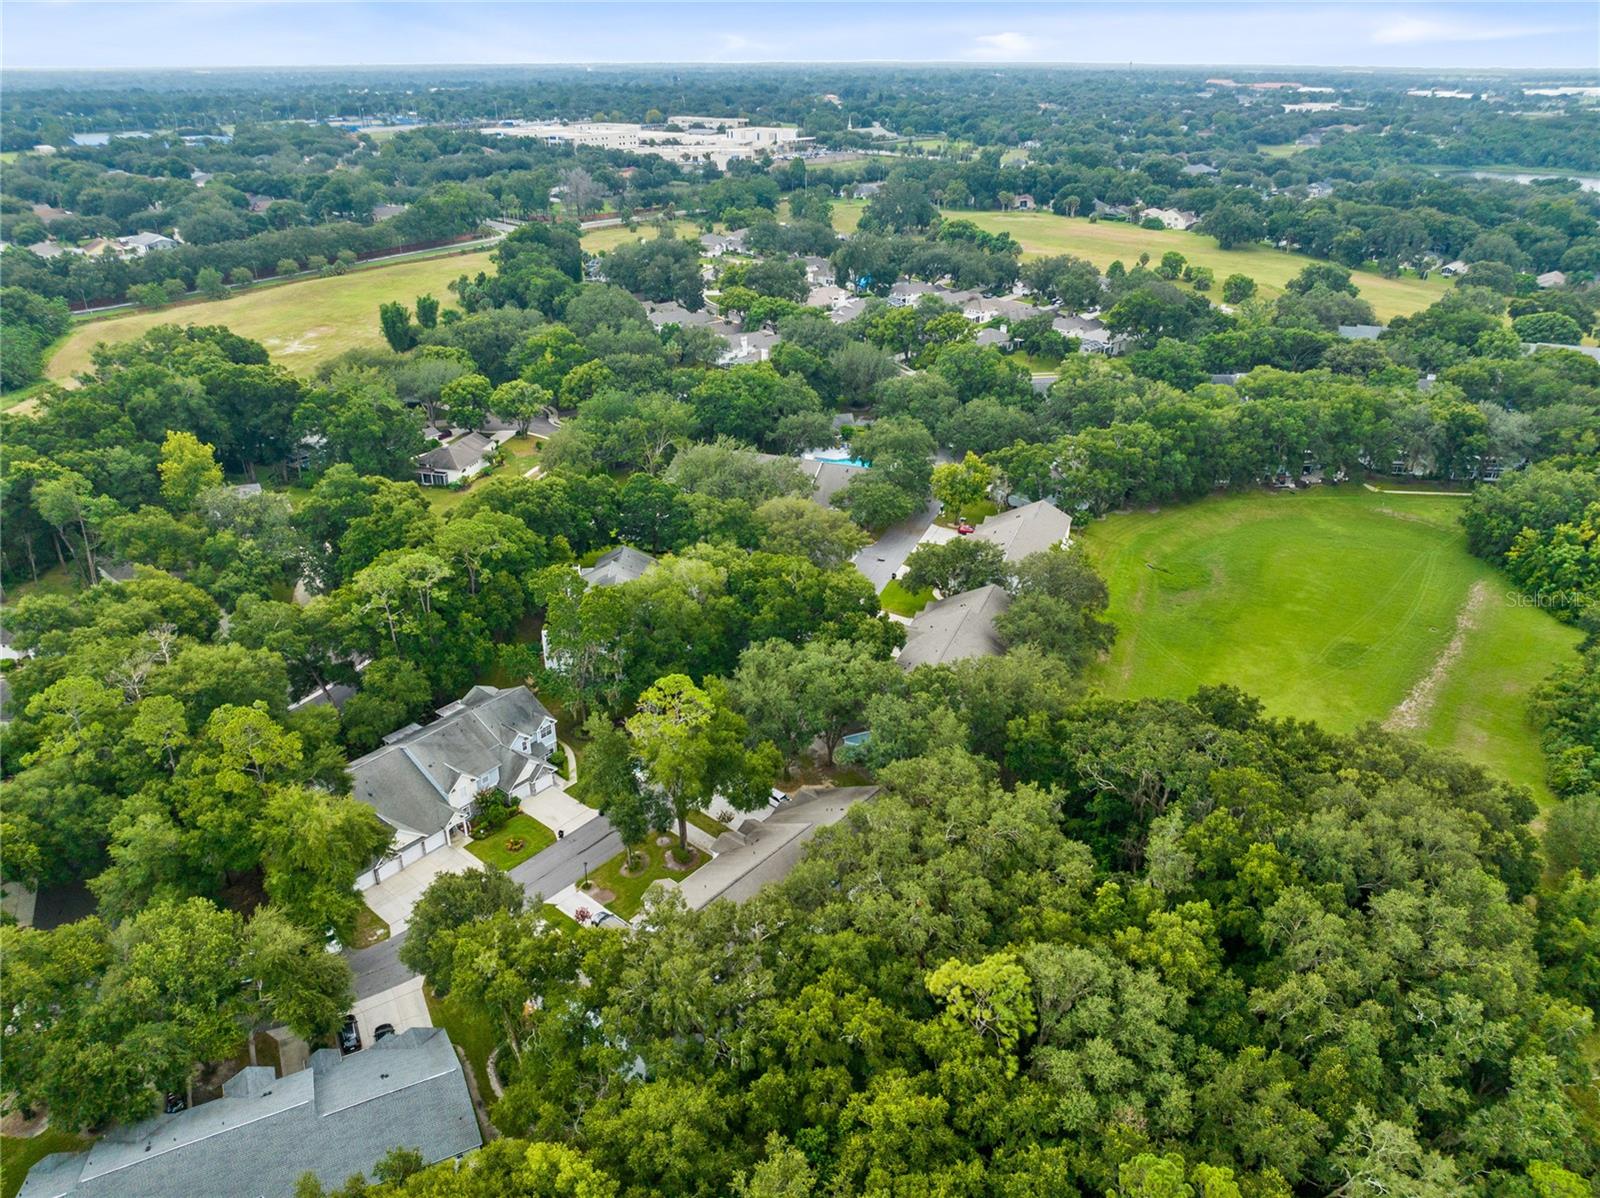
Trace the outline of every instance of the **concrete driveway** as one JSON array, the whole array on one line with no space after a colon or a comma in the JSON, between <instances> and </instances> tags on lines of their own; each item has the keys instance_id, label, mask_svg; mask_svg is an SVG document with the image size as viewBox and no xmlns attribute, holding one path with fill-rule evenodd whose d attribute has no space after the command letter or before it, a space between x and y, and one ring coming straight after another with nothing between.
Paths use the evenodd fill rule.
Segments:
<instances>
[{"instance_id":1,"label":"concrete driveway","mask_svg":"<svg viewBox=\"0 0 1600 1198\"><path fill-rule=\"evenodd\" d=\"M599 812L571 797L558 783L521 800L521 810L563 838L586 826L598 816Z\"/></svg>"},{"instance_id":2,"label":"concrete driveway","mask_svg":"<svg viewBox=\"0 0 1600 1198\"><path fill-rule=\"evenodd\" d=\"M362 892L362 896L371 910L388 924L393 936L406 930L413 907L434 878L444 873L459 873L483 867L483 862L463 849L452 844L428 854L391 877Z\"/></svg>"},{"instance_id":3,"label":"concrete driveway","mask_svg":"<svg viewBox=\"0 0 1600 1198\"><path fill-rule=\"evenodd\" d=\"M856 554L853 560L858 569L880 593L901 569L906 558L920 541L938 513L939 503L931 499L925 509L904 521L891 527L873 544L866 547Z\"/></svg>"},{"instance_id":4,"label":"concrete driveway","mask_svg":"<svg viewBox=\"0 0 1600 1198\"><path fill-rule=\"evenodd\" d=\"M358 1001L353 1010L364 1047L370 1047L375 1041L375 1029L384 1023L392 1024L397 1033L416 1027L433 1027L423 994L423 978L414 977L398 985Z\"/></svg>"}]
</instances>

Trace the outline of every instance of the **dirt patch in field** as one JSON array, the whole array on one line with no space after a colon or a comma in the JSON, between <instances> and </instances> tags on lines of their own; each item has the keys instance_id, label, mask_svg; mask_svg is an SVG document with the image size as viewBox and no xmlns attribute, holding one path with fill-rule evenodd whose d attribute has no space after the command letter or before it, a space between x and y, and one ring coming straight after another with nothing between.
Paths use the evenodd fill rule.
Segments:
<instances>
[{"instance_id":1,"label":"dirt patch in field","mask_svg":"<svg viewBox=\"0 0 1600 1198\"><path fill-rule=\"evenodd\" d=\"M281 356L306 353L311 352L317 348L319 338L336 331L333 326L317 326L307 330L293 339L286 341L280 338L268 338L265 343L273 354Z\"/></svg>"},{"instance_id":2,"label":"dirt patch in field","mask_svg":"<svg viewBox=\"0 0 1600 1198\"><path fill-rule=\"evenodd\" d=\"M1434 705L1439 688L1464 649L1467 636L1477 625L1478 615L1489 597L1489 587L1481 580L1474 583L1457 614L1455 631L1429 671L1413 687L1407 696L1386 718L1383 726L1390 731L1414 731L1422 725Z\"/></svg>"}]
</instances>

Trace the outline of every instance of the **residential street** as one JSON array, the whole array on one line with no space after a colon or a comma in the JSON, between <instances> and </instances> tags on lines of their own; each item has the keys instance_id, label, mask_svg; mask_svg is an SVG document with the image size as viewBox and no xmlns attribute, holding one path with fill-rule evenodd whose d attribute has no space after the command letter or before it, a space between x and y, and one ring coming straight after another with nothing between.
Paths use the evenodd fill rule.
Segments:
<instances>
[{"instance_id":1,"label":"residential street","mask_svg":"<svg viewBox=\"0 0 1600 1198\"><path fill-rule=\"evenodd\" d=\"M534 896L550 896L582 879L585 865L592 870L622 851L622 843L604 817L596 816L587 823L508 872L524 888L531 901ZM407 934L402 932L369 948L345 953L353 971L357 999L365 999L401 984L416 976L398 960L398 951Z\"/></svg>"}]
</instances>

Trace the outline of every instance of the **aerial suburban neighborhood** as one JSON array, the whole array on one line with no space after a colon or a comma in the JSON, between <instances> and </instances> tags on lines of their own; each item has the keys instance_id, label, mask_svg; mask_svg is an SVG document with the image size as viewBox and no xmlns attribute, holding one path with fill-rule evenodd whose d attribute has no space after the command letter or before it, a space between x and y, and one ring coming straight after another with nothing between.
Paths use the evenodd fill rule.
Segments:
<instances>
[{"instance_id":1,"label":"aerial suburban neighborhood","mask_svg":"<svg viewBox=\"0 0 1600 1198\"><path fill-rule=\"evenodd\" d=\"M20 3L0 10L0 1198L979 1198L1600 1198L1600 11L1591 3L975 5L594 3Z\"/></svg>"}]
</instances>

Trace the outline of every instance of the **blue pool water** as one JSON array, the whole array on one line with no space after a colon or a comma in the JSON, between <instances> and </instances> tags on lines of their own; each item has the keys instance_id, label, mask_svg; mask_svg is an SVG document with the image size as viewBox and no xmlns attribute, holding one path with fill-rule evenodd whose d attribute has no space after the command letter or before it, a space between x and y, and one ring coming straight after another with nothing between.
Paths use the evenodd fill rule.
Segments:
<instances>
[{"instance_id":1,"label":"blue pool water","mask_svg":"<svg viewBox=\"0 0 1600 1198\"><path fill-rule=\"evenodd\" d=\"M813 455L813 460L856 467L867 467L868 463L853 457L847 457L820 455Z\"/></svg>"}]
</instances>

